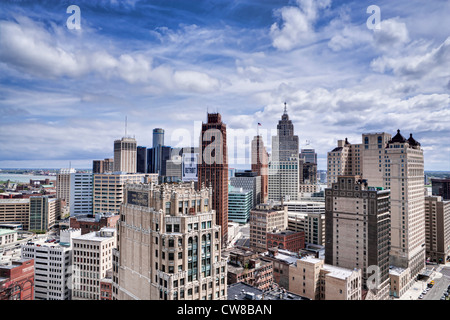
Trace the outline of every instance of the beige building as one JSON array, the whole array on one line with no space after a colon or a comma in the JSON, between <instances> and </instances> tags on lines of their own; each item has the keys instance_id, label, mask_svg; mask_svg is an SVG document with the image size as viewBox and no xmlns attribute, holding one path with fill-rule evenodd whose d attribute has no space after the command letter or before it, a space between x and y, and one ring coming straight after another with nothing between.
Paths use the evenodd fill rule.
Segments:
<instances>
[{"instance_id":1,"label":"beige building","mask_svg":"<svg viewBox=\"0 0 450 320\"><path fill-rule=\"evenodd\" d=\"M267 233L279 231L287 229L288 223L288 217L287 206L275 205L270 203L268 204L260 204L258 205L250 211L250 248L257 252L263 252L267 251Z\"/></svg>"},{"instance_id":2,"label":"beige building","mask_svg":"<svg viewBox=\"0 0 450 320\"><path fill-rule=\"evenodd\" d=\"M352 145L347 142L340 141L338 147L328 153L328 187L335 181L339 175L360 175L370 186L388 188L391 193L391 238L390 265L396 267L408 270L409 276L407 283L407 287L411 286L416 276L425 268L425 249L424 164L423 151L420 145L411 135L407 138L403 137L398 129L396 136L392 137L385 133L375 133L363 134L362 144ZM395 292L403 292L402 288Z\"/></svg>"},{"instance_id":3,"label":"beige building","mask_svg":"<svg viewBox=\"0 0 450 320\"><path fill-rule=\"evenodd\" d=\"M24 230L29 230L29 222L30 202L29 197L25 199L0 199L0 223L14 223L16 222L22 224Z\"/></svg>"},{"instance_id":4,"label":"beige building","mask_svg":"<svg viewBox=\"0 0 450 320\"><path fill-rule=\"evenodd\" d=\"M326 188L325 193L326 204L325 211L326 238L325 249L325 260L327 264L351 269L357 268L362 270L362 285L364 290L370 290L376 295L376 299L385 300L389 298L389 262L390 220L390 192L380 187L378 188L369 187L366 181L359 176L338 176L338 182L332 184L332 188Z\"/></svg>"},{"instance_id":5,"label":"beige building","mask_svg":"<svg viewBox=\"0 0 450 320\"><path fill-rule=\"evenodd\" d=\"M124 185L127 183L143 183L151 181L157 182L158 174L127 174L114 172L116 173L93 174L93 215L101 213L118 213L124 198Z\"/></svg>"},{"instance_id":6,"label":"beige building","mask_svg":"<svg viewBox=\"0 0 450 320\"><path fill-rule=\"evenodd\" d=\"M65 169L60 169L56 177L56 196L57 198L65 200L66 204L69 205L70 201L70 185L71 175L72 173L76 173L76 170L72 168L67 168Z\"/></svg>"},{"instance_id":7,"label":"beige building","mask_svg":"<svg viewBox=\"0 0 450 320\"><path fill-rule=\"evenodd\" d=\"M450 253L450 201L443 201L441 196L427 196L425 199L425 221L426 255L432 262L445 263L449 257Z\"/></svg>"},{"instance_id":8,"label":"beige building","mask_svg":"<svg viewBox=\"0 0 450 320\"><path fill-rule=\"evenodd\" d=\"M215 220L215 212L211 208L212 189L204 187L197 191L192 183L184 184L164 184L159 186L152 184L127 184L125 191L125 199L121 209L121 218L118 225L119 235L118 249L115 251L113 298L119 300L227 300L227 261L221 257L221 231Z\"/></svg>"},{"instance_id":9,"label":"beige building","mask_svg":"<svg viewBox=\"0 0 450 320\"><path fill-rule=\"evenodd\" d=\"M305 234L305 242L310 244L321 245L325 245L325 203L323 202L300 200L302 201L295 201L283 202L288 208L288 229L294 231L303 231Z\"/></svg>"},{"instance_id":10,"label":"beige building","mask_svg":"<svg viewBox=\"0 0 450 320\"><path fill-rule=\"evenodd\" d=\"M29 221L28 225L30 231L44 231L46 232L51 229L55 225L56 221L61 218L61 209L64 202L62 199L56 198L51 198L48 196L33 196L28 200L30 200L29 213Z\"/></svg>"},{"instance_id":11,"label":"beige building","mask_svg":"<svg viewBox=\"0 0 450 320\"><path fill-rule=\"evenodd\" d=\"M105 228L72 238L73 248L72 260L73 270L73 281L72 300L101 300L101 283L102 279L106 278L108 270L112 269L112 263L113 259L112 251L116 246L116 228Z\"/></svg>"},{"instance_id":12,"label":"beige building","mask_svg":"<svg viewBox=\"0 0 450 320\"><path fill-rule=\"evenodd\" d=\"M308 298L312 300L361 300L362 296L362 282L360 269L349 269L325 264L323 260L307 256L297 260L296 263L289 266L289 291Z\"/></svg>"},{"instance_id":13,"label":"beige building","mask_svg":"<svg viewBox=\"0 0 450 320\"><path fill-rule=\"evenodd\" d=\"M122 139L114 141L114 172L130 173L131 174L137 172L137 143L135 139L130 137L123 137Z\"/></svg>"}]
</instances>

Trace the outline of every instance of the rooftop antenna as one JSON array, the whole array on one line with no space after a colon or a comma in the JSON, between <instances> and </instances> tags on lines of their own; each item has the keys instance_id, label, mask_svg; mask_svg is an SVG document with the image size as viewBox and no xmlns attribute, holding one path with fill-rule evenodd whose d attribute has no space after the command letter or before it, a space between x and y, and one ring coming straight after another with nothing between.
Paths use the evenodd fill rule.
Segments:
<instances>
[{"instance_id":1,"label":"rooftop antenna","mask_svg":"<svg viewBox=\"0 0 450 320\"><path fill-rule=\"evenodd\" d=\"M125 118L125 138L127 135L127 115Z\"/></svg>"},{"instance_id":2,"label":"rooftop antenna","mask_svg":"<svg viewBox=\"0 0 450 320\"><path fill-rule=\"evenodd\" d=\"M284 102L284 114L287 114L287 104L288 103Z\"/></svg>"}]
</instances>

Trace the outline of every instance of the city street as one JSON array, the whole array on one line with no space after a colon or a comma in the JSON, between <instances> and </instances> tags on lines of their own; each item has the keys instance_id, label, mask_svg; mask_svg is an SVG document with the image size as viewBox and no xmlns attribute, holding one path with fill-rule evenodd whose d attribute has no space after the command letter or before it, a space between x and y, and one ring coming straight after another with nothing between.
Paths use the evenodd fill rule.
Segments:
<instances>
[{"instance_id":1,"label":"city street","mask_svg":"<svg viewBox=\"0 0 450 320\"><path fill-rule=\"evenodd\" d=\"M450 284L450 266L448 266L438 267L436 276L432 279L435 281L435 284L424 297L423 300L439 300L442 296L444 291L447 291L447 289Z\"/></svg>"}]
</instances>

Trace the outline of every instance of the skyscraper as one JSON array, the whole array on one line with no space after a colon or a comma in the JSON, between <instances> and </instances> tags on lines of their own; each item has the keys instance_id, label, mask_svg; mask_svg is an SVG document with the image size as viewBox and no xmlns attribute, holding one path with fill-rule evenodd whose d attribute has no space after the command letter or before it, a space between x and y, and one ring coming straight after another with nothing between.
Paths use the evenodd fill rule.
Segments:
<instances>
[{"instance_id":1,"label":"skyscraper","mask_svg":"<svg viewBox=\"0 0 450 320\"><path fill-rule=\"evenodd\" d=\"M260 203L267 203L268 199L268 168L269 156L263 143L262 136L258 135L253 138L252 143L252 159L251 170L257 173L257 175L261 177Z\"/></svg>"},{"instance_id":2,"label":"skyscraper","mask_svg":"<svg viewBox=\"0 0 450 320\"><path fill-rule=\"evenodd\" d=\"M326 188L325 194L325 263L332 265L351 269L355 268L362 269L363 288L371 291L377 299L384 300L389 298L389 268L390 214L390 191L368 186L366 181L359 176L338 176L338 182L332 184L332 188ZM373 271L377 274L372 277ZM375 281L371 280L376 277Z\"/></svg>"},{"instance_id":3,"label":"skyscraper","mask_svg":"<svg viewBox=\"0 0 450 320\"><path fill-rule=\"evenodd\" d=\"M207 123L202 123L202 127L199 145L200 147L198 167L198 190L204 187L212 186L212 193L211 208L216 211L216 224L221 226L222 238L222 246L226 246L228 242L228 168L226 124L222 122L220 113L207 113Z\"/></svg>"},{"instance_id":4,"label":"skyscraper","mask_svg":"<svg viewBox=\"0 0 450 320\"><path fill-rule=\"evenodd\" d=\"M268 182L269 180L268 196L269 200L279 201L282 200L297 200L299 195L299 145L298 136L294 135L294 128L292 122L289 118L285 103L285 108L282 117L277 126L277 135L272 137L272 152L269 164L269 173Z\"/></svg>"},{"instance_id":5,"label":"skyscraper","mask_svg":"<svg viewBox=\"0 0 450 320\"><path fill-rule=\"evenodd\" d=\"M164 130L161 128L156 128L154 129L153 130L153 140L152 151L151 157L152 155L151 162L152 169L151 173L156 173L161 174L162 150L163 145L164 147Z\"/></svg>"},{"instance_id":6,"label":"skyscraper","mask_svg":"<svg viewBox=\"0 0 450 320\"><path fill-rule=\"evenodd\" d=\"M133 138L127 137L123 137L122 139L114 141L114 171L117 172L132 173L136 173L137 153L137 141Z\"/></svg>"},{"instance_id":7,"label":"skyscraper","mask_svg":"<svg viewBox=\"0 0 450 320\"><path fill-rule=\"evenodd\" d=\"M146 173L148 172L147 163L147 148L144 146L138 146L137 149L137 161L136 172L139 173Z\"/></svg>"},{"instance_id":8,"label":"skyscraper","mask_svg":"<svg viewBox=\"0 0 450 320\"><path fill-rule=\"evenodd\" d=\"M76 170L72 168L68 168L70 169L60 169L60 170L57 175L56 180L56 197L65 201L68 206L70 202L70 180L71 174L76 172Z\"/></svg>"}]
</instances>

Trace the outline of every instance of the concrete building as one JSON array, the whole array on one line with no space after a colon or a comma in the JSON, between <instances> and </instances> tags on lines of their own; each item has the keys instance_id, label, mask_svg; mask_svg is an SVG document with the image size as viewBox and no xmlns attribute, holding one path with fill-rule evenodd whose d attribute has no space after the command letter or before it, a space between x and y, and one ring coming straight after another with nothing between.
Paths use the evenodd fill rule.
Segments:
<instances>
[{"instance_id":1,"label":"concrete building","mask_svg":"<svg viewBox=\"0 0 450 320\"><path fill-rule=\"evenodd\" d=\"M260 204L258 205L250 211L250 248L257 252L265 252L267 249L267 233L287 229L288 222L287 206L275 205L270 203L268 204Z\"/></svg>"},{"instance_id":2,"label":"concrete building","mask_svg":"<svg viewBox=\"0 0 450 320\"><path fill-rule=\"evenodd\" d=\"M256 288L255 287L243 282L232 283L228 288L228 300L249 301L247 302L258 301L265 301L269 300L272 301L277 300L275 301L283 300L288 301L311 300L307 298L288 291L274 284L269 288L264 290ZM260 314L270 314L271 307L269 303L268 305L261 305ZM226 307L224 310L228 311ZM259 306L255 306L255 309Z\"/></svg>"},{"instance_id":3,"label":"concrete building","mask_svg":"<svg viewBox=\"0 0 450 320\"><path fill-rule=\"evenodd\" d=\"M135 139L130 137L123 137L122 139L114 141L114 172L122 172L131 174L136 173L137 167L137 143Z\"/></svg>"},{"instance_id":4,"label":"concrete building","mask_svg":"<svg viewBox=\"0 0 450 320\"><path fill-rule=\"evenodd\" d=\"M279 286L284 289L288 291L292 291L289 286L291 277L290 272L290 267L299 257L298 253L293 252L286 250L281 249L273 247L265 252L260 254L261 260L265 261L272 262L273 266L273 281Z\"/></svg>"},{"instance_id":5,"label":"concrete building","mask_svg":"<svg viewBox=\"0 0 450 320\"><path fill-rule=\"evenodd\" d=\"M158 174L128 174L121 172L113 172L115 173L94 174L93 187L93 211L94 215L102 213L118 213L120 209L120 206L123 201L124 195L124 185L127 183L142 183L150 181L157 182L158 178Z\"/></svg>"},{"instance_id":6,"label":"concrete building","mask_svg":"<svg viewBox=\"0 0 450 320\"><path fill-rule=\"evenodd\" d=\"M294 231L303 231L305 234L305 243L319 245L325 245L325 203L323 202L300 200L302 201L295 201L283 202L288 208L288 229Z\"/></svg>"},{"instance_id":7,"label":"concrete building","mask_svg":"<svg viewBox=\"0 0 450 320\"><path fill-rule=\"evenodd\" d=\"M105 160L93 160L93 169L92 173L95 174L99 174L103 173L112 172L114 171L114 159L108 158L103 159Z\"/></svg>"},{"instance_id":8,"label":"concrete building","mask_svg":"<svg viewBox=\"0 0 450 320\"><path fill-rule=\"evenodd\" d=\"M441 196L427 196L425 199L425 228L426 250L426 257L433 262L444 263L450 259L450 201L443 201Z\"/></svg>"},{"instance_id":9,"label":"concrete building","mask_svg":"<svg viewBox=\"0 0 450 320\"><path fill-rule=\"evenodd\" d=\"M289 290L312 300L361 300L362 296L361 273L361 269L349 269L325 264L323 260L307 256L296 260L296 262L290 265L289 269L290 276L289 281Z\"/></svg>"},{"instance_id":10,"label":"concrete building","mask_svg":"<svg viewBox=\"0 0 450 320\"><path fill-rule=\"evenodd\" d=\"M332 265L352 269L356 268L362 270L362 286L364 290L371 290L376 299L385 300L389 298L389 284L390 218L390 191L368 186L366 181L359 176L338 176L338 182L332 184L332 188L325 190L326 198L325 226L326 224L325 263ZM371 280L375 277L376 282ZM377 273L372 277L373 272Z\"/></svg>"},{"instance_id":11,"label":"concrete building","mask_svg":"<svg viewBox=\"0 0 450 320\"><path fill-rule=\"evenodd\" d=\"M43 239L34 242L30 242L21 245L23 259L34 259L35 274L34 283L34 294L35 300L71 300L72 296L72 252L71 239L80 234L80 230L73 229L61 230L60 236L62 242L58 243L53 242L49 242Z\"/></svg>"},{"instance_id":12,"label":"concrete building","mask_svg":"<svg viewBox=\"0 0 450 320\"><path fill-rule=\"evenodd\" d=\"M72 262L74 267L73 284L73 300L102 300L101 289L101 284L107 276L108 271L112 269L113 257L112 253L117 244L116 239L116 229L104 227L100 231L96 231L81 235L73 238L73 257Z\"/></svg>"},{"instance_id":13,"label":"concrete building","mask_svg":"<svg viewBox=\"0 0 450 320\"><path fill-rule=\"evenodd\" d=\"M299 147L298 136L294 135L294 128L291 120L289 120L285 103L285 109L281 119L278 123L277 128L277 135L272 137L272 153L269 162L268 191L268 200L281 201L297 200L299 196Z\"/></svg>"},{"instance_id":14,"label":"concrete building","mask_svg":"<svg viewBox=\"0 0 450 320\"><path fill-rule=\"evenodd\" d=\"M128 184L125 191L125 200L122 206L118 229L118 247L114 254L115 259L113 268L114 274L113 299L120 300L225 300L227 296L227 261L221 257L221 233L220 226L216 225L215 214L211 203L212 189L204 187L196 191L193 182L184 184L165 184L158 186L151 184Z\"/></svg>"},{"instance_id":15,"label":"concrete building","mask_svg":"<svg viewBox=\"0 0 450 320\"><path fill-rule=\"evenodd\" d=\"M243 171L236 171L234 176L230 178L230 186L237 188L241 188L244 190L251 190L253 194L252 202L251 206L252 208L261 202L261 176L258 176L257 173L249 170Z\"/></svg>"},{"instance_id":16,"label":"concrete building","mask_svg":"<svg viewBox=\"0 0 450 320\"><path fill-rule=\"evenodd\" d=\"M0 223L20 223L23 227L24 230L29 230L30 199L28 197L23 199L0 199Z\"/></svg>"},{"instance_id":17,"label":"concrete building","mask_svg":"<svg viewBox=\"0 0 450 320\"><path fill-rule=\"evenodd\" d=\"M93 214L93 173L86 173L76 172L70 174L70 199L69 204L70 212L70 216L74 216L84 214Z\"/></svg>"},{"instance_id":18,"label":"concrete building","mask_svg":"<svg viewBox=\"0 0 450 320\"><path fill-rule=\"evenodd\" d=\"M63 199L68 205L70 202L70 180L71 174L76 172L76 170L72 168L67 168L63 169L60 169L56 177L56 198Z\"/></svg>"},{"instance_id":19,"label":"concrete building","mask_svg":"<svg viewBox=\"0 0 450 320\"><path fill-rule=\"evenodd\" d=\"M13 230L3 229L0 228L0 248L3 246L14 243L17 241L17 231Z\"/></svg>"},{"instance_id":20,"label":"concrete building","mask_svg":"<svg viewBox=\"0 0 450 320\"><path fill-rule=\"evenodd\" d=\"M14 261L10 265L0 266L0 300L34 300L34 293L33 289L34 283L34 263L33 259L22 259Z\"/></svg>"},{"instance_id":21,"label":"concrete building","mask_svg":"<svg viewBox=\"0 0 450 320\"><path fill-rule=\"evenodd\" d=\"M268 172L269 154L268 154L261 136L259 134L253 138L252 142L251 171L257 173L257 176L260 176L261 183L260 194L261 194L259 203L267 203L268 199Z\"/></svg>"},{"instance_id":22,"label":"concrete building","mask_svg":"<svg viewBox=\"0 0 450 320\"><path fill-rule=\"evenodd\" d=\"M372 187L382 187L391 191L391 237L390 266L409 270L409 279L406 286L411 286L415 278L425 267L425 240L424 177L424 164L423 151L420 144L410 134L409 138L404 138L398 129L397 134L391 138L391 134L381 133L372 133L364 134L362 143L354 145L340 141L337 148L328 153L328 186L335 182L339 175L360 175ZM396 292L403 292L402 288Z\"/></svg>"},{"instance_id":23,"label":"concrete building","mask_svg":"<svg viewBox=\"0 0 450 320\"><path fill-rule=\"evenodd\" d=\"M253 199L253 194L252 190L244 190L241 188L236 188L230 187L228 194L228 221L236 222L242 224L246 224L250 216L250 211L252 207Z\"/></svg>"},{"instance_id":24,"label":"concrete building","mask_svg":"<svg viewBox=\"0 0 450 320\"><path fill-rule=\"evenodd\" d=\"M202 123L201 135L199 141L199 151L198 174L198 182L197 186L198 190L202 190L203 186L211 186L213 191L211 202L211 209L215 210L216 216L216 224L221 226L222 239L221 243L225 248L228 244L228 162L227 143L226 124L222 122L221 114L217 113L207 113L207 123Z\"/></svg>"}]
</instances>

